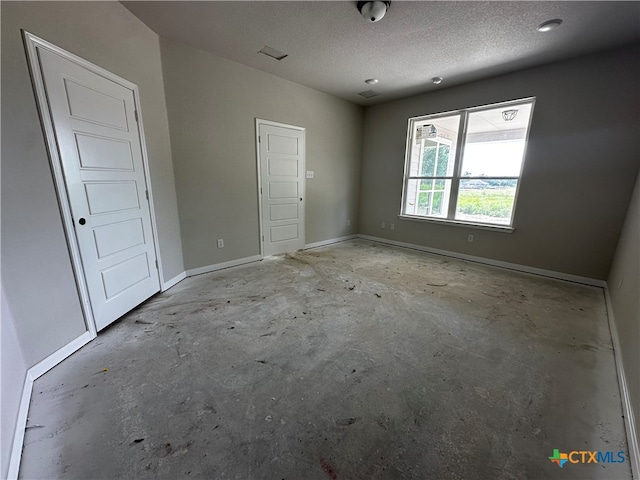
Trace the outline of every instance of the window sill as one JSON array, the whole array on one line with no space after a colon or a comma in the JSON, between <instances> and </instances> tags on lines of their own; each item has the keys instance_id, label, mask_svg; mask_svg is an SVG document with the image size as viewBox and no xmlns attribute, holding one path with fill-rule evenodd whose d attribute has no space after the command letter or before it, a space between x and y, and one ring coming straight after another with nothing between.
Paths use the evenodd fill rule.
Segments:
<instances>
[{"instance_id":1,"label":"window sill","mask_svg":"<svg viewBox=\"0 0 640 480\"><path fill-rule=\"evenodd\" d=\"M516 229L510 226L493 225L461 221L457 220L441 219L418 216L400 214L398 217L405 220L424 222L446 225L486 230L495 231L503 233L511 233Z\"/></svg>"}]
</instances>

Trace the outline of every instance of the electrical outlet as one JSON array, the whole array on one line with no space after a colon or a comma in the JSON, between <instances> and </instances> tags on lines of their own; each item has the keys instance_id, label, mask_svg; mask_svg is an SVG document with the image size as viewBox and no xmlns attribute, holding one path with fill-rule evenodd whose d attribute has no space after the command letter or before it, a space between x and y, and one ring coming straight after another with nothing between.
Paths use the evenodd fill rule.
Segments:
<instances>
[{"instance_id":1,"label":"electrical outlet","mask_svg":"<svg viewBox=\"0 0 640 480\"><path fill-rule=\"evenodd\" d=\"M349 219L347 219L347 226L350 226L351 224L351 220Z\"/></svg>"},{"instance_id":2,"label":"electrical outlet","mask_svg":"<svg viewBox=\"0 0 640 480\"><path fill-rule=\"evenodd\" d=\"M390 225L390 230L394 230L395 228L394 224L392 222Z\"/></svg>"},{"instance_id":3,"label":"electrical outlet","mask_svg":"<svg viewBox=\"0 0 640 480\"><path fill-rule=\"evenodd\" d=\"M384 229L385 227L385 222L381 222L381 228Z\"/></svg>"},{"instance_id":4,"label":"electrical outlet","mask_svg":"<svg viewBox=\"0 0 640 480\"><path fill-rule=\"evenodd\" d=\"M471 243L472 242L474 241L474 235L470 234L467 237L467 242Z\"/></svg>"},{"instance_id":5,"label":"electrical outlet","mask_svg":"<svg viewBox=\"0 0 640 480\"><path fill-rule=\"evenodd\" d=\"M217 242L217 247L220 248L224 248L224 240L222 239L218 239Z\"/></svg>"}]
</instances>

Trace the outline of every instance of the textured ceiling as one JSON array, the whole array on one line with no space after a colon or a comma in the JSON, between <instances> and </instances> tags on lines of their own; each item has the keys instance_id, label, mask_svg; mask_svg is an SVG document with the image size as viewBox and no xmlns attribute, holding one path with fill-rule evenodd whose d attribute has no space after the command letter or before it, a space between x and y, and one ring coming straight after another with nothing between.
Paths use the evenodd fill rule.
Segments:
<instances>
[{"instance_id":1,"label":"textured ceiling","mask_svg":"<svg viewBox=\"0 0 640 480\"><path fill-rule=\"evenodd\" d=\"M640 40L640 2L578 1L561 2L493 1L396 1L392 3L386 16L377 23L365 22L352 1L150 1L122 2L125 6L159 35L208 51L214 54L362 105L367 105L461 83ZM564 21L558 29L544 34L536 31L535 26L554 17ZM281 61L256 53L266 45L286 53L288 57ZM371 89L382 94L369 100L361 97L356 93ZM379 84L372 87L363 82L369 78L379 78ZM429 80L436 75L445 79L438 87Z\"/></svg>"}]
</instances>

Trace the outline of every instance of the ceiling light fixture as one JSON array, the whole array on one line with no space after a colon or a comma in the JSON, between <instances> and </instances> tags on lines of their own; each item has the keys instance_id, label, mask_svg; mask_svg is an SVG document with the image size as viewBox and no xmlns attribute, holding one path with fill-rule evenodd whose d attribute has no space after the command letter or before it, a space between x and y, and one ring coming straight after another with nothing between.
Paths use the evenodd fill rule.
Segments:
<instances>
[{"instance_id":1,"label":"ceiling light fixture","mask_svg":"<svg viewBox=\"0 0 640 480\"><path fill-rule=\"evenodd\" d=\"M562 24L563 21L560 19L554 19L541 23L536 29L537 31L545 33L555 29Z\"/></svg>"},{"instance_id":2,"label":"ceiling light fixture","mask_svg":"<svg viewBox=\"0 0 640 480\"><path fill-rule=\"evenodd\" d=\"M391 1L384 1L376 0L374 1L359 1L357 4L357 8L365 20L372 23L378 21L383 18L390 6Z\"/></svg>"},{"instance_id":3,"label":"ceiling light fixture","mask_svg":"<svg viewBox=\"0 0 640 480\"><path fill-rule=\"evenodd\" d=\"M516 116L519 110L515 109L509 109L511 110L506 110L502 112L502 116L505 121L512 121Z\"/></svg>"},{"instance_id":4,"label":"ceiling light fixture","mask_svg":"<svg viewBox=\"0 0 640 480\"><path fill-rule=\"evenodd\" d=\"M379 83L378 79L372 78L365 80L365 83L371 85L375 85Z\"/></svg>"},{"instance_id":5,"label":"ceiling light fixture","mask_svg":"<svg viewBox=\"0 0 640 480\"><path fill-rule=\"evenodd\" d=\"M433 84L438 85L443 81L443 78L441 77L433 77L432 80Z\"/></svg>"}]
</instances>

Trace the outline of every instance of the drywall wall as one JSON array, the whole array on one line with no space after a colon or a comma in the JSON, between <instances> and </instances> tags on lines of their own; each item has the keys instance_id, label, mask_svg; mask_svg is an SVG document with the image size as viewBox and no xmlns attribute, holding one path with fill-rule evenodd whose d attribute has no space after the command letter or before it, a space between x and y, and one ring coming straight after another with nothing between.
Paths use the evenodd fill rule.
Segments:
<instances>
[{"instance_id":1,"label":"drywall wall","mask_svg":"<svg viewBox=\"0 0 640 480\"><path fill-rule=\"evenodd\" d=\"M16 331L22 345L27 366L32 366L80 335L86 330L72 270L46 150L28 70L20 29L24 29L125 78L139 85L149 158L151 182L155 201L159 238L165 281L183 272L181 246L160 57L158 37L118 2L2 2L2 278L6 297L16 321Z\"/></svg>"},{"instance_id":2,"label":"drywall wall","mask_svg":"<svg viewBox=\"0 0 640 480\"><path fill-rule=\"evenodd\" d=\"M0 338L1 342L0 353L0 376L1 380L0 401L2 406L0 419L1 431L0 443L1 447L0 478L7 478L7 474L15 429L21 398L28 368L24 358L14 325L15 321L4 293L4 288L0 286L1 296L1 312L0 323L1 333Z\"/></svg>"},{"instance_id":3,"label":"drywall wall","mask_svg":"<svg viewBox=\"0 0 640 480\"><path fill-rule=\"evenodd\" d=\"M608 285L616 327L620 342L621 352L627 382L637 428L636 436L640 440L640 289L640 175L638 175L632 199L630 203L608 280Z\"/></svg>"},{"instance_id":4,"label":"drywall wall","mask_svg":"<svg viewBox=\"0 0 640 480\"><path fill-rule=\"evenodd\" d=\"M173 41L162 38L161 48L183 244L185 268L193 269L260 254L255 129L255 118L306 127L306 169L314 171L315 177L306 181L306 244L356 233L361 150L362 109L348 102ZM215 241L219 238L224 239L225 247L217 250Z\"/></svg>"},{"instance_id":5,"label":"drywall wall","mask_svg":"<svg viewBox=\"0 0 640 480\"><path fill-rule=\"evenodd\" d=\"M640 50L638 46L624 48L531 69L366 108L365 112L359 233L450 251L602 280L607 277L639 166L640 150L638 131L640 120ZM515 230L513 234L399 219L402 189L407 122L410 117L521 98L537 96L514 222ZM382 221L395 224L395 231L379 227ZM474 234L474 243L467 243L467 234Z\"/></svg>"}]
</instances>

